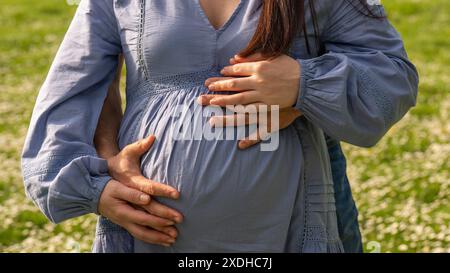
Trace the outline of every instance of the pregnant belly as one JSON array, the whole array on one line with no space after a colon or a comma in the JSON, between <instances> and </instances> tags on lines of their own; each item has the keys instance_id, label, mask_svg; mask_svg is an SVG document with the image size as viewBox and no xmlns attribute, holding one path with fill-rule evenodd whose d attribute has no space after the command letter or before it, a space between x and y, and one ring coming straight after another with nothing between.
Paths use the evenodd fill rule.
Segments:
<instances>
[{"instance_id":1,"label":"pregnant belly","mask_svg":"<svg viewBox=\"0 0 450 273\"><path fill-rule=\"evenodd\" d=\"M214 132L207 123L208 117L215 109L207 109L201 112L195 111L195 98L204 91L200 86L189 90L164 93L150 98L147 110L143 115L139 129L138 139L153 134L158 138L153 147L142 159L142 170L145 176L161 183L165 183L178 189L182 195L179 200L161 199L157 200L181 212L184 216L184 222L178 226L179 236L171 251L189 252L204 251L282 251L292 215L300 178L301 148L296 130L290 127L280 132L278 148L272 151L262 151L260 145L241 151L237 147L238 140L233 138L229 139L223 129L215 131L214 137L199 136L197 128L201 128L205 131ZM140 246L149 251L164 251L161 247L142 244ZM186 106L192 107L188 111L180 111L180 104L186 110Z\"/></svg>"}]
</instances>

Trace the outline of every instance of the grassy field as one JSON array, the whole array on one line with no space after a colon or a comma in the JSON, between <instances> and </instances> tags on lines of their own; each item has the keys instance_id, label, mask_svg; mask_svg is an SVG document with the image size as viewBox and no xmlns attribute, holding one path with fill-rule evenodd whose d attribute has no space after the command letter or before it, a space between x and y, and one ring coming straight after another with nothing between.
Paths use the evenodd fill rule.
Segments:
<instances>
[{"instance_id":1,"label":"grassy field","mask_svg":"<svg viewBox=\"0 0 450 273\"><path fill-rule=\"evenodd\" d=\"M450 102L449 92L450 36L450 0L421 1L417 0L391 0L384 3L392 21L404 38L410 57L417 66L421 76L420 94L418 104L377 146L371 149L362 149L344 145L349 162L349 173L356 201L360 210L360 219L366 251L377 249L383 252L450 252L450 175L449 171L450 153L450 124L449 120ZM49 223L45 218L24 195L19 163L20 153L34 101L54 55L69 23L75 7L67 5L66 1L48 0L35 1L17 0L3 0L0 6L0 252L88 252L94 233L95 219L93 215L79 218L56 226Z\"/></svg>"}]
</instances>

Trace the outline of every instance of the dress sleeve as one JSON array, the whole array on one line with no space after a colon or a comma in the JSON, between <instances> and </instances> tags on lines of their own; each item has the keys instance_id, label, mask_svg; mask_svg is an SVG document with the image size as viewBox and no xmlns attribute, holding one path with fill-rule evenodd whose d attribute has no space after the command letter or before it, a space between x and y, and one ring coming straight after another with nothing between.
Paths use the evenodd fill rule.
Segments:
<instances>
[{"instance_id":1,"label":"dress sleeve","mask_svg":"<svg viewBox=\"0 0 450 273\"><path fill-rule=\"evenodd\" d=\"M56 223L75 217L90 213L96 213L100 194L110 179L106 161L97 156L93 143L95 130L108 88L114 77L121 48L117 22L115 18L112 0L82 0L51 67L48 75L38 95L31 119L22 154L22 171L26 193L51 221Z\"/></svg>"},{"instance_id":2,"label":"dress sleeve","mask_svg":"<svg viewBox=\"0 0 450 273\"><path fill-rule=\"evenodd\" d=\"M327 53L317 58L298 60L301 66L300 93L295 107L303 112L306 118L321 128L327 134L335 139L359 146L368 147L375 145L394 123L400 120L415 103L418 90L418 74L415 67L408 59L401 37L386 18L372 18L363 14L361 5L359 1L347 0L330 1L329 18L321 37ZM385 16L384 9L380 6L373 6L371 11L378 15Z\"/></svg>"}]
</instances>

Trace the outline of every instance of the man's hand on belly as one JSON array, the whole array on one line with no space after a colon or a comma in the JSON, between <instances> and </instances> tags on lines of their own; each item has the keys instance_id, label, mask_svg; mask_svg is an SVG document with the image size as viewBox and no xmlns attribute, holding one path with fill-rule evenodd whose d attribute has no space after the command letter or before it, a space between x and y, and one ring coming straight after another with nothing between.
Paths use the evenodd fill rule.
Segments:
<instances>
[{"instance_id":1,"label":"man's hand on belly","mask_svg":"<svg viewBox=\"0 0 450 273\"><path fill-rule=\"evenodd\" d=\"M211 105L226 106L235 105L255 106L257 113L241 113L237 112L233 115L219 116L215 116L210 119L210 123L212 127L233 127L256 124L259 129L244 139L239 140L239 149L246 149L266 139L273 133L286 128L291 124L299 117L303 115L298 109L291 107L289 103L284 105L277 103L271 100L269 95L277 92L273 91L287 88L279 88L288 81L280 76L266 82L282 84L274 86L265 92L260 92L262 97L257 100L264 103L255 103L245 102L244 95L250 93L255 94L255 88L258 89L258 84L257 77L261 81L265 75L254 75L251 73L245 76L237 72L233 73L232 65L246 64L254 66L263 62L267 62L266 66L272 68L272 73L268 73L278 75L273 71L279 71L280 64L285 70L286 59L290 59L289 64L296 63L292 58L285 56L279 57L278 65L273 63L268 62L270 60L259 54L255 54L245 58L236 56L230 60L231 66L224 69L229 71L222 77L214 77L206 80L205 85L212 91L220 92L223 91L233 91L237 93L233 95L221 95L213 94L203 95L198 98L198 104L205 106ZM273 121L270 113L259 109L269 109L261 107L270 105L279 105L277 125ZM216 104L217 99L228 101L231 103ZM296 79L294 79L293 90L299 89L295 85ZM247 85L239 84L246 81ZM276 95L284 99L283 95ZM267 114L267 118L260 116ZM261 84L267 87L269 84ZM250 108L242 108L245 110Z\"/></svg>"}]
</instances>

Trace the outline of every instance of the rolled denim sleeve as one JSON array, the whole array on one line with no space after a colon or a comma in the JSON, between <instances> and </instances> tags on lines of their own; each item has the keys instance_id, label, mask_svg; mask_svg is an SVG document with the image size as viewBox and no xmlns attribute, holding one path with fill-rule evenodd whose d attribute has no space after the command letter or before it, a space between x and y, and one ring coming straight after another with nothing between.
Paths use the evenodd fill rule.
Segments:
<instances>
[{"instance_id":1,"label":"rolled denim sleeve","mask_svg":"<svg viewBox=\"0 0 450 273\"><path fill-rule=\"evenodd\" d=\"M301 75L299 96L296 107L304 113L305 117L318 126L327 134L336 139L356 145L366 147L374 146L394 123L401 119L411 107L415 105L418 89L418 74L415 67L408 59L401 37L386 18L372 18L363 14L363 8L359 1L347 0L330 1L329 20L321 36L327 53L317 58L297 60L301 66ZM375 15L386 16L383 7L374 5L371 9Z\"/></svg>"},{"instance_id":2,"label":"rolled denim sleeve","mask_svg":"<svg viewBox=\"0 0 450 273\"><path fill-rule=\"evenodd\" d=\"M26 193L50 220L56 223L71 218L90 213L97 213L97 209L99 198L105 186L110 180L106 161L97 156L93 143L94 134L107 91L117 68L118 56L121 51L120 39L112 1L104 0L83 0L80 5L51 67L48 75L38 95L31 119L22 154L22 171Z\"/></svg>"}]
</instances>

